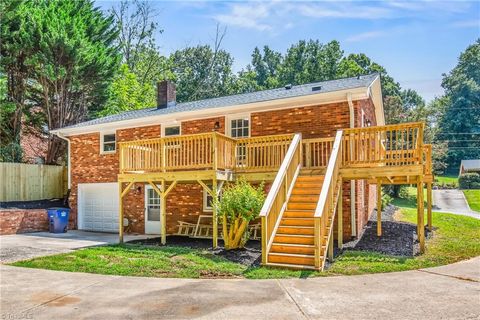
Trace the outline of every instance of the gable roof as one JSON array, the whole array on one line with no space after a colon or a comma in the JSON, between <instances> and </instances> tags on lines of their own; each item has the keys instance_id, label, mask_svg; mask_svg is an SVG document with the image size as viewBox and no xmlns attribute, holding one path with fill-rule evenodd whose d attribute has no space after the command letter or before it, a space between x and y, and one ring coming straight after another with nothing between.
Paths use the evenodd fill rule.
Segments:
<instances>
[{"instance_id":1,"label":"gable roof","mask_svg":"<svg viewBox=\"0 0 480 320\"><path fill-rule=\"evenodd\" d=\"M380 78L380 74L375 73L367 75L312 83L300 85L295 85L288 89L287 87L226 96L201 100L182 103L178 103L174 106L160 109L155 107L134 110L95 119L83 122L52 131L52 133L59 133L65 130L94 126L130 120L178 113L191 112L210 109L214 109L232 106L238 106L256 103L323 94L326 93L361 88L369 88L374 82Z\"/></svg>"},{"instance_id":2,"label":"gable roof","mask_svg":"<svg viewBox=\"0 0 480 320\"><path fill-rule=\"evenodd\" d=\"M480 171L480 159L474 159L470 160L462 160L461 163L460 167L464 169L466 171Z\"/></svg>"}]
</instances>

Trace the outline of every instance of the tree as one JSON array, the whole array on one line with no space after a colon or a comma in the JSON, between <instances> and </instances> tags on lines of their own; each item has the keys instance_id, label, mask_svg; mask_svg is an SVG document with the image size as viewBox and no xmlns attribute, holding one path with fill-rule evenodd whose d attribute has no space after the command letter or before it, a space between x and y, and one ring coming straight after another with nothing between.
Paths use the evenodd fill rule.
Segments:
<instances>
[{"instance_id":1,"label":"tree","mask_svg":"<svg viewBox=\"0 0 480 320\"><path fill-rule=\"evenodd\" d=\"M260 88L265 89L275 88L279 86L279 79L278 79L281 68L283 58L281 54L278 52L271 50L268 46L264 46L263 51L263 55L257 47L254 50L252 54L252 64L250 69L255 73L255 79L257 84Z\"/></svg>"},{"instance_id":2,"label":"tree","mask_svg":"<svg viewBox=\"0 0 480 320\"><path fill-rule=\"evenodd\" d=\"M469 46L460 56L457 64L449 74L444 74L442 83L448 103L444 113L440 121L437 136L437 141L443 141L448 143L448 148L446 160L449 168L457 168L462 159L471 159L480 158L480 38L475 43Z\"/></svg>"},{"instance_id":3,"label":"tree","mask_svg":"<svg viewBox=\"0 0 480 320\"><path fill-rule=\"evenodd\" d=\"M282 85L289 84L301 84L334 79L337 77L339 64L343 56L343 52L340 48L339 42L334 40L324 45L317 40L310 40L308 41L302 40L293 45L288 49L283 62L280 74L280 82Z\"/></svg>"},{"instance_id":4,"label":"tree","mask_svg":"<svg viewBox=\"0 0 480 320\"><path fill-rule=\"evenodd\" d=\"M216 201L214 205L222 222L224 245L227 250L243 247L249 236L245 236L249 222L257 218L265 200L264 185L262 184L257 187L254 187L244 180L240 179L224 188L221 199Z\"/></svg>"},{"instance_id":5,"label":"tree","mask_svg":"<svg viewBox=\"0 0 480 320\"><path fill-rule=\"evenodd\" d=\"M137 75L130 71L127 64L123 64L115 76L112 83L109 88L108 93L108 99L103 109L99 112L98 116L103 116L120 113L121 112L155 106L156 105L154 87L147 84L142 85L137 79Z\"/></svg>"},{"instance_id":6,"label":"tree","mask_svg":"<svg viewBox=\"0 0 480 320\"><path fill-rule=\"evenodd\" d=\"M93 7L93 2L88 0L69 1L51 0L23 1L13 14L14 18L2 23L2 30L14 30L17 36L5 38L3 43L9 50L2 51L2 60L18 62L19 57L24 56L22 63L29 72L22 74L17 82L25 84L25 99L20 103L23 107L28 106L33 110L31 119L41 119L38 131L50 130L70 125L85 120L88 116L96 113L106 100L109 82L118 66L119 58L114 42L117 36L112 17L105 17L99 9ZM64 142L51 134L49 137L46 163L55 163L64 151ZM10 65L5 65L6 73L11 75Z\"/></svg>"},{"instance_id":7,"label":"tree","mask_svg":"<svg viewBox=\"0 0 480 320\"><path fill-rule=\"evenodd\" d=\"M0 161L22 162L22 149L20 145L20 137L22 126L22 119L28 107L26 104L27 82L28 78L32 71L32 67L27 65L27 60L30 53L30 47L23 44L28 41L28 36L22 28L22 20L26 19L27 12L24 9L24 4L18 1L12 0L0 1L0 39L1 43L0 50L0 73L1 77L0 84L0 101L1 105L0 114Z\"/></svg>"}]
</instances>

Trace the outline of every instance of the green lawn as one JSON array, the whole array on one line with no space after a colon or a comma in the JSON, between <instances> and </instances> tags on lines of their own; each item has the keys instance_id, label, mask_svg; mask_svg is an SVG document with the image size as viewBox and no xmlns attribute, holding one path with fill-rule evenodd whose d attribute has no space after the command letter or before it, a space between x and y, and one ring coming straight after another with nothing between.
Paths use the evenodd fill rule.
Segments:
<instances>
[{"instance_id":1,"label":"green lawn","mask_svg":"<svg viewBox=\"0 0 480 320\"><path fill-rule=\"evenodd\" d=\"M468 203L471 209L475 211L480 212L480 190L463 190L464 193Z\"/></svg>"},{"instance_id":2,"label":"green lawn","mask_svg":"<svg viewBox=\"0 0 480 320\"><path fill-rule=\"evenodd\" d=\"M434 230L433 237L427 240L425 254L414 257L395 257L371 252L345 251L326 272L299 271L262 267L254 267L250 268L214 255L205 250L174 247L165 247L157 248L126 244L87 248L64 254L39 258L13 263L16 266L57 270L119 275L158 277L203 278L244 278L255 279L278 278L300 278L316 276L343 275L399 271L430 267L452 263L480 255L480 220L468 217L434 212L433 217ZM409 196L405 199L395 199L394 204L400 207L397 217L399 221L416 223L415 195L415 188L411 188L406 190Z\"/></svg>"},{"instance_id":3,"label":"green lawn","mask_svg":"<svg viewBox=\"0 0 480 320\"><path fill-rule=\"evenodd\" d=\"M435 185L441 186L444 185L452 185L457 188L458 188L458 175L452 174L445 174L447 175L437 176L434 177L434 181Z\"/></svg>"}]
</instances>

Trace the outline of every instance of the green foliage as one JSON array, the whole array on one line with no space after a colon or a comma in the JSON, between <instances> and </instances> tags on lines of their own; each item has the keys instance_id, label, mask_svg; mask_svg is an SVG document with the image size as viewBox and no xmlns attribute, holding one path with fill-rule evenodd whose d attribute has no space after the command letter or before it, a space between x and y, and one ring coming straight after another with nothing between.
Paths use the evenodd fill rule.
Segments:
<instances>
[{"instance_id":1,"label":"green foliage","mask_svg":"<svg viewBox=\"0 0 480 320\"><path fill-rule=\"evenodd\" d=\"M240 179L234 183L230 184L223 188L222 195L220 198L215 204L219 216L226 216L228 223L233 223L236 219L241 218L249 222L257 218L263 205L265 198L264 185L262 184L256 187L253 186L244 180Z\"/></svg>"},{"instance_id":2,"label":"green foliage","mask_svg":"<svg viewBox=\"0 0 480 320\"><path fill-rule=\"evenodd\" d=\"M216 51L207 45L190 47L174 52L170 57L170 61L177 89L177 101L182 102L191 101L222 96L234 93L234 84L235 78L232 72L233 59L229 53L223 50Z\"/></svg>"},{"instance_id":3,"label":"green foliage","mask_svg":"<svg viewBox=\"0 0 480 320\"><path fill-rule=\"evenodd\" d=\"M119 57L114 43L117 33L110 17L105 17L100 8L95 8L91 0L64 1L58 0L18 1L18 7L7 13L8 19L2 19L1 25L2 49L1 66L10 79L15 79L8 91L9 100L16 103L16 118L12 119L15 134L20 131L22 115L29 113L29 109L36 109L35 114L30 111L32 122L26 125L37 125L40 132L45 127L50 130L76 123L96 113L106 100L108 87L111 79L118 66ZM46 159L46 163L53 163L64 153L63 142L50 137Z\"/></svg>"},{"instance_id":4,"label":"green foliage","mask_svg":"<svg viewBox=\"0 0 480 320\"><path fill-rule=\"evenodd\" d=\"M386 207L392 203L393 199L389 194L385 193L381 195L383 196L382 197L381 201L382 205L382 210L386 208Z\"/></svg>"},{"instance_id":5,"label":"green foliage","mask_svg":"<svg viewBox=\"0 0 480 320\"><path fill-rule=\"evenodd\" d=\"M108 100L103 109L99 112L99 116L104 116L119 113L124 111L140 109L155 106L155 90L153 86L148 84L142 84L138 81L136 73L130 72L128 65L123 64L118 72L115 76L108 92Z\"/></svg>"},{"instance_id":6,"label":"green foliage","mask_svg":"<svg viewBox=\"0 0 480 320\"><path fill-rule=\"evenodd\" d=\"M257 218L263 205L265 198L264 187L263 183L256 188L244 180L240 179L224 188L221 199L216 199L214 205L222 222L223 235L224 245L227 250L243 247L248 239L247 231L249 222Z\"/></svg>"},{"instance_id":7,"label":"green foliage","mask_svg":"<svg viewBox=\"0 0 480 320\"><path fill-rule=\"evenodd\" d=\"M460 175L458 180L459 186L462 189L480 189L480 175L479 173L475 173L471 172L473 173L464 173Z\"/></svg>"},{"instance_id":8,"label":"green foliage","mask_svg":"<svg viewBox=\"0 0 480 320\"><path fill-rule=\"evenodd\" d=\"M458 167L462 159L473 159L480 158L480 66L480 39L470 46L460 55L457 66L448 74L444 74L442 85L446 93L446 104L444 107L444 112L439 122L439 129L437 135L437 140L442 141L446 141L448 145L448 149L445 161L450 168Z\"/></svg>"}]
</instances>

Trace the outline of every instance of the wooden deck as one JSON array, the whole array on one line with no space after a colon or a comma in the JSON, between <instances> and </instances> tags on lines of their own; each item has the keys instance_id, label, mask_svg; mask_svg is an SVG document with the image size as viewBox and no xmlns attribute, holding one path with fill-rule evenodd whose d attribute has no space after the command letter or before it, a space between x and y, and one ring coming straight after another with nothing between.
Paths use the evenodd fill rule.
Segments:
<instances>
[{"instance_id":1,"label":"wooden deck","mask_svg":"<svg viewBox=\"0 0 480 320\"><path fill-rule=\"evenodd\" d=\"M433 180L431 154L431 146L423 143L424 123L407 123L395 125L339 130L334 138L302 139L301 134L292 134L234 139L216 132L119 143L120 161L120 172L118 179L121 200L135 182L149 183L161 198L161 227L162 242L166 243L166 198L177 183L199 183L213 198L217 198L224 182L242 178L252 181L273 181L272 185L261 213L263 263L322 270L325 260L333 251L333 223L338 216L342 216L342 194L341 182L349 180L365 179L379 187L388 184L418 184L418 226L423 225L423 184L427 184L428 225L431 229L431 185ZM311 252L307 249L287 243L275 243L276 239L293 239L292 234L284 236L278 230L290 230L296 226L278 227L283 223L292 224L296 219L283 219L283 214L292 207L307 211L312 210L312 238L314 250L311 256L303 254L296 256L291 251ZM291 198L292 191L302 195L302 181L309 176L323 180L317 194L310 194L308 198L299 196ZM218 244L217 214L214 207L212 215L212 236L214 247ZM120 242L123 240L123 208L120 200L119 221ZM421 250L424 249L424 229L418 227ZM315 199L313 204L298 202L298 199ZM304 225L292 230L303 233L308 227ZM378 216L378 235L381 235L381 215ZM310 263L288 263L284 261L306 261ZM340 218L338 234L342 234ZM282 255L281 247L289 252ZM379 197L381 197L381 188L377 188ZM299 223L307 223L304 217ZM272 253L272 247L277 251Z\"/></svg>"}]
</instances>

